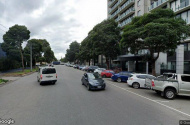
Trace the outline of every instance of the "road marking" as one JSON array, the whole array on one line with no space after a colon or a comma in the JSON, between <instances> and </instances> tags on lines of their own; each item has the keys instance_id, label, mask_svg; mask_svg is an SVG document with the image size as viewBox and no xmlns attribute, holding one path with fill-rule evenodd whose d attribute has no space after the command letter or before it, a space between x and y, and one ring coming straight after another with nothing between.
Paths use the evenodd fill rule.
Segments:
<instances>
[{"instance_id":1,"label":"road marking","mask_svg":"<svg viewBox=\"0 0 190 125\"><path fill-rule=\"evenodd\" d=\"M138 96L146 99L150 101L154 102L163 106L177 112L187 116L190 117L190 114L185 113L181 111L171 107L161 103L157 100L154 100L149 98L136 93L126 89L124 89L122 87L122 90L129 92ZM116 86L121 89L121 86L120 88L119 86L109 83L108 84L114 85L112 86Z\"/></svg>"},{"instance_id":2,"label":"road marking","mask_svg":"<svg viewBox=\"0 0 190 125\"><path fill-rule=\"evenodd\" d=\"M154 100L154 101L163 102L170 102L168 101L158 100Z\"/></svg>"}]
</instances>

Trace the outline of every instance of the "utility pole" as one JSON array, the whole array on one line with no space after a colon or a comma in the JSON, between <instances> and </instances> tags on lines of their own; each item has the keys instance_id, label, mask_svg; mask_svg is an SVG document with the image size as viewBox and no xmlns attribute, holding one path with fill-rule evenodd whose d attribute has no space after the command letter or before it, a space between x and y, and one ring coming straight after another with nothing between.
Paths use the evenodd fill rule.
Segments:
<instances>
[{"instance_id":1,"label":"utility pole","mask_svg":"<svg viewBox=\"0 0 190 125\"><path fill-rule=\"evenodd\" d=\"M30 43L30 70L32 73L32 43Z\"/></svg>"}]
</instances>

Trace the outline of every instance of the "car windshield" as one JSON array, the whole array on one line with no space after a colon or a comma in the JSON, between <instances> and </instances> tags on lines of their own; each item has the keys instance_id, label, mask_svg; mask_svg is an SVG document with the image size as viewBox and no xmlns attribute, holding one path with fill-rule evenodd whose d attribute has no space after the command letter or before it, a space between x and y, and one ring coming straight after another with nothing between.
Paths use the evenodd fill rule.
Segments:
<instances>
[{"instance_id":1,"label":"car windshield","mask_svg":"<svg viewBox=\"0 0 190 125\"><path fill-rule=\"evenodd\" d=\"M88 73L88 78L91 79L100 79L101 77L98 73L94 73L92 74L91 72L89 75Z\"/></svg>"}]
</instances>

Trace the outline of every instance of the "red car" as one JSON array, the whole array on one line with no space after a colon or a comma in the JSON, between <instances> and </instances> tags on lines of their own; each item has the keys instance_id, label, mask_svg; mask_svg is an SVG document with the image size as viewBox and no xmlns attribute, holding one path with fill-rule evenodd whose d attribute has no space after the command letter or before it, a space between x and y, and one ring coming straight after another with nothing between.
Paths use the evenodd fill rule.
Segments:
<instances>
[{"instance_id":1,"label":"red car","mask_svg":"<svg viewBox=\"0 0 190 125\"><path fill-rule=\"evenodd\" d=\"M111 78L111 77L114 73L114 71L112 70L105 70L101 72L101 76L104 78L108 77Z\"/></svg>"}]
</instances>

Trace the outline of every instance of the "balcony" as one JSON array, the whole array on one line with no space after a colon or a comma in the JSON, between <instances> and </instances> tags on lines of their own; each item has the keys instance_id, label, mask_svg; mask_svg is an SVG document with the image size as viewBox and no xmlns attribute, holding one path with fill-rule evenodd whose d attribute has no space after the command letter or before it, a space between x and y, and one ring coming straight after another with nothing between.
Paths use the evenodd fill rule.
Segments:
<instances>
[{"instance_id":1,"label":"balcony","mask_svg":"<svg viewBox=\"0 0 190 125\"><path fill-rule=\"evenodd\" d=\"M180 13L186 10L190 9L190 0L185 0L184 2L180 3L180 6L177 6L175 10L174 10L176 14Z\"/></svg>"},{"instance_id":2,"label":"balcony","mask_svg":"<svg viewBox=\"0 0 190 125\"><path fill-rule=\"evenodd\" d=\"M166 5L167 5L168 0L159 0L155 2L147 9L150 11L151 11L157 8L162 7Z\"/></svg>"},{"instance_id":3,"label":"balcony","mask_svg":"<svg viewBox=\"0 0 190 125\"><path fill-rule=\"evenodd\" d=\"M113 0L109 2L108 5L110 7L111 7L119 0Z\"/></svg>"},{"instance_id":4,"label":"balcony","mask_svg":"<svg viewBox=\"0 0 190 125\"><path fill-rule=\"evenodd\" d=\"M127 19L120 24L118 26L123 28L124 26L130 23L131 23L132 19L133 18L129 18Z\"/></svg>"},{"instance_id":5,"label":"balcony","mask_svg":"<svg viewBox=\"0 0 190 125\"><path fill-rule=\"evenodd\" d=\"M135 7L131 8L126 11L121 15L118 17L118 21L119 21L129 16L134 13L135 13L135 8L133 8Z\"/></svg>"},{"instance_id":6,"label":"balcony","mask_svg":"<svg viewBox=\"0 0 190 125\"><path fill-rule=\"evenodd\" d=\"M129 0L119 8L119 12L117 13L122 13L124 10L128 8L135 3L135 0Z\"/></svg>"},{"instance_id":7,"label":"balcony","mask_svg":"<svg viewBox=\"0 0 190 125\"><path fill-rule=\"evenodd\" d=\"M120 7L119 9L121 12L124 8L129 7L130 7L131 4L135 3L135 0L128 0L125 4ZM110 14L112 14L117 8L120 4L124 2L124 0L119 0L109 11Z\"/></svg>"}]
</instances>

